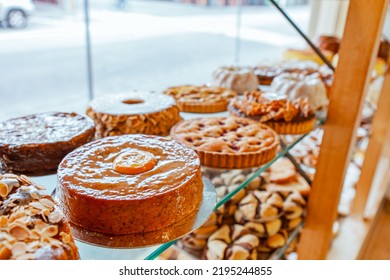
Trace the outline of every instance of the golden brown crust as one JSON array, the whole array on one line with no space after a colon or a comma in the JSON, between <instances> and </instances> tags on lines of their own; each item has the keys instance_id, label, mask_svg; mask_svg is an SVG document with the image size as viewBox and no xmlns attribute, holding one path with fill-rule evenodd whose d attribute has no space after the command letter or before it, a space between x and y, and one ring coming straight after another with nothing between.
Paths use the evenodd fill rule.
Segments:
<instances>
[{"instance_id":1,"label":"golden brown crust","mask_svg":"<svg viewBox=\"0 0 390 280\"><path fill-rule=\"evenodd\" d=\"M242 118L236 118L217 117L213 118L205 118L193 119L181 122L172 129L171 133L173 138L193 149L198 153L201 163L206 166L220 168L236 169L260 166L271 160L275 157L279 142L278 135L269 127L254 121Z\"/></svg>"},{"instance_id":2,"label":"golden brown crust","mask_svg":"<svg viewBox=\"0 0 390 280\"><path fill-rule=\"evenodd\" d=\"M205 113L213 113L226 111L227 106L231 98L234 98L237 94L233 91L229 89L220 87L196 86L190 85L186 85L180 86L171 87L164 91L164 93L175 98L175 99L182 112Z\"/></svg>"},{"instance_id":3,"label":"golden brown crust","mask_svg":"<svg viewBox=\"0 0 390 280\"><path fill-rule=\"evenodd\" d=\"M70 231L70 226L54 201L50 196L43 194L43 188L37 185L24 175L18 176L11 174L0 175L0 187L1 191L0 200L0 259L47 259L70 260L78 259L78 251Z\"/></svg>"}]
</instances>

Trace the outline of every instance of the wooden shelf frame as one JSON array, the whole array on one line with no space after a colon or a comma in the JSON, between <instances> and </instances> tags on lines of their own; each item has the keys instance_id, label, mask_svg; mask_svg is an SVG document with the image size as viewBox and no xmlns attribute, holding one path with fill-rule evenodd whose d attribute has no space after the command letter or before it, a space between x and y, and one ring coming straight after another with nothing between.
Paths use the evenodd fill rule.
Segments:
<instances>
[{"instance_id":1,"label":"wooden shelf frame","mask_svg":"<svg viewBox=\"0 0 390 280\"><path fill-rule=\"evenodd\" d=\"M356 131L360 122L362 108L369 83L372 68L376 58L389 0L356 0L350 1L344 33L339 53L339 60L335 75L327 119L324 129L324 134L316 172L308 205L308 214L298 250L298 259L326 259L329 251L329 247L333 237L332 230L333 224L337 216L337 210L346 171L356 139ZM365 208L367 191L371 189L372 181L370 186L359 187L358 191L359 207L355 208L364 213L360 209ZM387 110L382 106L378 108L377 115L385 114L380 110ZM366 166L361 173L369 173ZM352 217L364 222L362 217ZM373 159L373 165L378 163Z\"/></svg>"}]
</instances>

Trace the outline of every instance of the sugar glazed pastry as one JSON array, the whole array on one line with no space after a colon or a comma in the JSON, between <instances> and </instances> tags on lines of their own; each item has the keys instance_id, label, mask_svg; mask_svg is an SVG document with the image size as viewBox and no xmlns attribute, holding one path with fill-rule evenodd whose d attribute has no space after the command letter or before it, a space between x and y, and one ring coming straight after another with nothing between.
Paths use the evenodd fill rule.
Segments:
<instances>
[{"instance_id":1,"label":"sugar glazed pastry","mask_svg":"<svg viewBox=\"0 0 390 280\"><path fill-rule=\"evenodd\" d=\"M96 126L96 138L127 134L143 134L164 136L168 135L172 126L181 120L179 108L173 98L167 95L147 92L129 92L129 93L106 95L97 98L92 101L87 109L87 115L91 117L95 122Z\"/></svg>"},{"instance_id":2,"label":"sugar glazed pastry","mask_svg":"<svg viewBox=\"0 0 390 280\"><path fill-rule=\"evenodd\" d=\"M214 117L212 118L204 118L192 119L181 122L172 128L171 134L173 138L196 151L200 158L201 163L206 166L211 167L231 169L240 169L261 166L274 158L279 144L279 139L277 134L271 128L252 120L241 118Z\"/></svg>"},{"instance_id":3,"label":"sugar glazed pastry","mask_svg":"<svg viewBox=\"0 0 390 280\"><path fill-rule=\"evenodd\" d=\"M307 99L288 100L285 96L281 96L273 93L264 93L260 91L254 91L252 92L246 92L242 98L233 99L229 105L228 110L233 116L249 118L249 119L256 120L269 126L280 134L301 134L309 132L314 128L315 122L315 115L309 104Z\"/></svg>"},{"instance_id":4,"label":"sugar glazed pastry","mask_svg":"<svg viewBox=\"0 0 390 280\"><path fill-rule=\"evenodd\" d=\"M254 73L253 69L248 67L228 67L224 66L220 67L213 72L213 86L228 88L240 94L246 91L256 90L259 86L259 82L257 77Z\"/></svg>"},{"instance_id":5,"label":"sugar glazed pastry","mask_svg":"<svg viewBox=\"0 0 390 280\"><path fill-rule=\"evenodd\" d=\"M26 176L18 176L11 174L0 175L0 259L35 260L71 260L78 259L78 251L71 234L69 225L62 213L51 197L43 193L44 188L34 183Z\"/></svg>"},{"instance_id":6,"label":"sugar glazed pastry","mask_svg":"<svg viewBox=\"0 0 390 280\"><path fill-rule=\"evenodd\" d=\"M93 139L95 130L93 121L90 118L73 113L66 113L54 112L52 113L41 113L7 120L0 123L0 164L5 172L22 173L24 174L39 175L49 174L55 172L60 161L71 151Z\"/></svg>"},{"instance_id":7,"label":"sugar glazed pastry","mask_svg":"<svg viewBox=\"0 0 390 280\"><path fill-rule=\"evenodd\" d=\"M281 95L287 96L289 99L294 100L300 98L307 98L309 103L313 110L317 110L326 109L329 103L327 96L327 91L324 83L320 77L318 73L310 75L306 75L293 73L284 73L274 78L271 85L271 91Z\"/></svg>"},{"instance_id":8,"label":"sugar glazed pastry","mask_svg":"<svg viewBox=\"0 0 390 280\"><path fill-rule=\"evenodd\" d=\"M226 111L230 99L236 97L237 93L227 88L217 87L199 86L188 85L180 86L171 87L163 92L168 95L173 97L176 101L182 112L203 113L213 113Z\"/></svg>"},{"instance_id":9,"label":"sugar glazed pastry","mask_svg":"<svg viewBox=\"0 0 390 280\"><path fill-rule=\"evenodd\" d=\"M69 154L61 163L58 170L58 197L66 217L74 224L91 231L109 234L127 234L149 232L165 228L184 220L188 217L195 214L199 208L202 197L203 185L199 159L195 152L173 140L168 140L162 137L142 135L124 135L100 139L83 146Z\"/></svg>"}]
</instances>

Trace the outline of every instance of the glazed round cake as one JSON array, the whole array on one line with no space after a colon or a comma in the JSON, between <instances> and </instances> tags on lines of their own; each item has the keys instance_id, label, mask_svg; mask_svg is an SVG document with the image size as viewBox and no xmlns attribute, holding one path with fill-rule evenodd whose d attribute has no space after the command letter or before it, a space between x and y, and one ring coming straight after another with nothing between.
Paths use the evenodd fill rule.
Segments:
<instances>
[{"instance_id":1,"label":"glazed round cake","mask_svg":"<svg viewBox=\"0 0 390 280\"><path fill-rule=\"evenodd\" d=\"M70 153L61 163L58 170L58 184L57 188L58 198L63 208L65 216L74 224L91 231L109 234L127 234L149 232L165 228L175 224L196 213L200 205L202 198L203 185L199 159L195 152L175 141L156 136L138 135L123 135L103 138L87 144Z\"/></svg>"},{"instance_id":2,"label":"glazed round cake","mask_svg":"<svg viewBox=\"0 0 390 280\"><path fill-rule=\"evenodd\" d=\"M70 152L80 146L92 140L95 132L93 121L89 118L75 113L69 113L54 112L50 113L41 113L7 120L0 123L0 164L5 172L21 173L26 174L39 175L54 173L63 158Z\"/></svg>"},{"instance_id":3,"label":"glazed round cake","mask_svg":"<svg viewBox=\"0 0 390 280\"><path fill-rule=\"evenodd\" d=\"M74 242L69 225L59 208L51 197L43 192L44 188L34 183L27 177L23 175L19 176L12 174L0 175L0 260L8 259L25 260L70 260L79 259L78 250Z\"/></svg>"},{"instance_id":4,"label":"glazed round cake","mask_svg":"<svg viewBox=\"0 0 390 280\"><path fill-rule=\"evenodd\" d=\"M173 98L164 94L158 94L147 92L131 92L119 94L107 95L96 98L90 104L87 110L87 115L94 119L96 126L96 138L128 134L143 134L164 136L169 135L170 128L181 120L180 111Z\"/></svg>"}]
</instances>

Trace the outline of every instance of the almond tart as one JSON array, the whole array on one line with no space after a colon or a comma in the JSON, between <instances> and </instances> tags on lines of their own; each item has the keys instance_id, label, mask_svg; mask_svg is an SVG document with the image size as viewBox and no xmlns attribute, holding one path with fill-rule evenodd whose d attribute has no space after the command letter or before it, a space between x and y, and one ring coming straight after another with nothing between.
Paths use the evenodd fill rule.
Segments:
<instances>
[{"instance_id":1,"label":"almond tart","mask_svg":"<svg viewBox=\"0 0 390 280\"><path fill-rule=\"evenodd\" d=\"M300 98L293 100L288 100L287 97L272 93L266 93L259 91L254 91L250 92L246 92L242 98L238 99L233 99L228 106L228 110L232 116L243 117L258 121L269 126L279 134L302 134L307 133L314 129L315 123L315 114L308 102L307 98Z\"/></svg>"},{"instance_id":2,"label":"almond tart","mask_svg":"<svg viewBox=\"0 0 390 280\"><path fill-rule=\"evenodd\" d=\"M163 92L168 95L173 97L176 101L182 112L201 113L213 113L226 111L230 99L236 97L237 93L232 90L226 88L220 87L197 86L188 85L179 86L171 87Z\"/></svg>"},{"instance_id":3,"label":"almond tart","mask_svg":"<svg viewBox=\"0 0 390 280\"><path fill-rule=\"evenodd\" d=\"M171 133L172 137L181 143L195 150L198 154L201 162L204 166L227 169L241 169L261 166L274 158L276 154L279 143L278 134L267 126L255 121L243 118L225 117L214 117L212 118L200 118L183 121L172 128Z\"/></svg>"},{"instance_id":4,"label":"almond tart","mask_svg":"<svg viewBox=\"0 0 390 280\"><path fill-rule=\"evenodd\" d=\"M65 219L62 213L54 201L50 196L43 193L44 188L34 183L27 177L23 175L19 176L12 174L0 175L0 259L35 260L68 260L79 259L78 250L75 244L71 233L69 224Z\"/></svg>"}]
</instances>

